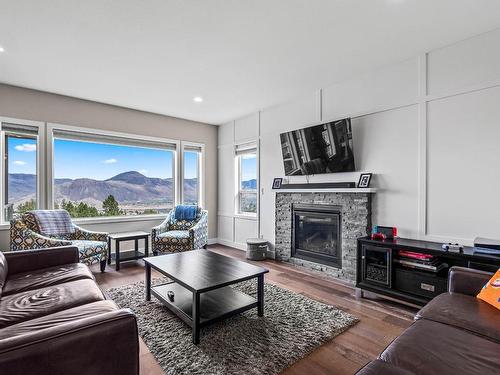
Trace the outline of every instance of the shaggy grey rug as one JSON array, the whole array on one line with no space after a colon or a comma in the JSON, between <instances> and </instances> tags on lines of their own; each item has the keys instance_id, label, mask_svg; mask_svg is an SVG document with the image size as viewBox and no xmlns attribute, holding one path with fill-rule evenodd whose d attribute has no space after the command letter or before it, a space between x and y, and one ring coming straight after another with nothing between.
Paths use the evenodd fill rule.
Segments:
<instances>
[{"instance_id":1,"label":"shaggy grey rug","mask_svg":"<svg viewBox=\"0 0 500 375\"><path fill-rule=\"evenodd\" d=\"M192 344L191 328L166 308L153 295L151 302L146 302L144 295L144 282L137 283L111 289L107 292L119 306L132 309L137 316L140 335L161 366L168 375L193 374L235 374L239 375L260 374L277 374L321 345L355 324L358 320L353 316L340 310L271 284L265 284L265 316L259 319L256 308L222 322L201 329L200 342L198 346ZM251 280L236 285L235 288L250 295L256 296L256 281Z\"/></svg>"}]
</instances>

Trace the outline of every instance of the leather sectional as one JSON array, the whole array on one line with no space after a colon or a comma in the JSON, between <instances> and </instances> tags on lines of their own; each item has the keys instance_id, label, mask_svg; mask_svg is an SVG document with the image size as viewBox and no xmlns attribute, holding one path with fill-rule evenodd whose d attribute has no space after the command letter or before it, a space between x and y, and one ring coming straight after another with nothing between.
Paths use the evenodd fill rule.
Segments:
<instances>
[{"instance_id":1,"label":"leather sectional","mask_svg":"<svg viewBox=\"0 0 500 375\"><path fill-rule=\"evenodd\" d=\"M129 309L120 309L99 289L89 268L79 262L79 253L77 247L61 247L41 250L34 250L0 253L0 374L35 374L39 375L74 374L90 375L99 374L137 375L139 371L139 354L137 324L135 316Z\"/></svg>"},{"instance_id":2,"label":"leather sectional","mask_svg":"<svg viewBox=\"0 0 500 375\"><path fill-rule=\"evenodd\" d=\"M437 296L417 313L414 323L387 347L377 360L370 363L357 373L362 375L385 374L417 375L476 374L487 375L500 373L500 310L475 297L491 277L491 273L454 266L450 271L448 292Z\"/></svg>"}]
</instances>

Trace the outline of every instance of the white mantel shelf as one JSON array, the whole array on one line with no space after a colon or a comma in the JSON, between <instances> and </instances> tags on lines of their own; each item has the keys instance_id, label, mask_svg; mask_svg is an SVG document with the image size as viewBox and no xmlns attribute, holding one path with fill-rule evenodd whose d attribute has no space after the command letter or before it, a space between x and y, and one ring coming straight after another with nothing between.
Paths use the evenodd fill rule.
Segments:
<instances>
[{"instance_id":1,"label":"white mantel shelf","mask_svg":"<svg viewBox=\"0 0 500 375\"><path fill-rule=\"evenodd\" d=\"M375 188L325 188L323 189L279 189L273 190L277 193L376 193L377 189Z\"/></svg>"}]
</instances>

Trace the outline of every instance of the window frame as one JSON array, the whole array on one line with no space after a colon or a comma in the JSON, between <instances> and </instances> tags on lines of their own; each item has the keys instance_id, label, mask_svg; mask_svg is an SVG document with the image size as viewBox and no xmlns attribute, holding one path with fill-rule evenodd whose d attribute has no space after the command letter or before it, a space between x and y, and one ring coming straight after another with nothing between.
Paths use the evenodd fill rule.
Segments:
<instances>
[{"instance_id":1,"label":"window frame","mask_svg":"<svg viewBox=\"0 0 500 375\"><path fill-rule=\"evenodd\" d=\"M6 144L5 143L5 136L9 133L22 135L22 129L19 130L19 133L7 131L4 130L4 124L14 127L17 126L21 127L25 126L35 128L37 132L36 136L36 143L37 147L36 154L36 198L37 208L45 207L46 202L45 199L45 165L43 161L45 160L45 123L37 121L27 120L5 117L0 117L0 185L1 189L0 200L0 229L5 229L11 226L9 222L5 220L5 187L8 182L8 178L4 175L5 171L5 161L4 157Z\"/></svg>"},{"instance_id":2,"label":"window frame","mask_svg":"<svg viewBox=\"0 0 500 375\"><path fill-rule=\"evenodd\" d=\"M167 145L175 145L173 152L173 162L172 173L174 180L174 206L179 204L180 200L179 179L180 181L179 160L180 141L166 138L153 137L135 134L81 127L52 123L47 123L47 140L46 144L47 164L46 172L47 180L47 203L46 207L53 210L55 201L54 196L54 139L58 137L54 135L54 131L64 131L70 133L75 134L75 141L78 141L78 134L83 135L110 137L110 138L131 139L130 146L134 146L133 141L136 140L155 143L164 143ZM73 218L74 223L91 224L108 223L132 221L137 221L163 219L166 214L149 214L145 215L116 216L102 217L80 218Z\"/></svg>"},{"instance_id":3,"label":"window frame","mask_svg":"<svg viewBox=\"0 0 500 375\"><path fill-rule=\"evenodd\" d=\"M236 184L235 189L236 195L235 193L234 215L237 217L257 219L259 215L260 202L259 191L259 151L258 142L246 142L242 144L235 145L234 153L235 163L235 182ZM241 201L240 199L242 190L241 189L241 175L242 169L241 165L242 157L247 154L255 155L256 165L256 210L254 213L250 212L241 212ZM238 152L237 148L242 146L246 146L249 148L248 152L242 151Z\"/></svg>"},{"instance_id":4,"label":"window frame","mask_svg":"<svg viewBox=\"0 0 500 375\"><path fill-rule=\"evenodd\" d=\"M198 185L198 206L205 208L204 180L205 182L205 144L187 141L180 141L180 151L179 155L180 161L179 172L179 185L180 197L179 201L184 205L184 151L193 151L188 148L199 148L198 167L197 173Z\"/></svg>"}]
</instances>

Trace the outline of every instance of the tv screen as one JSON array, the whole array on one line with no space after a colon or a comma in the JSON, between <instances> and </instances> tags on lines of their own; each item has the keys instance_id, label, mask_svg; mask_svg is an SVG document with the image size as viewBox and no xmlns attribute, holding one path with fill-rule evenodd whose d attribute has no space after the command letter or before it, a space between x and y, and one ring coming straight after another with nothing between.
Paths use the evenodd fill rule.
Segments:
<instances>
[{"instance_id":1,"label":"tv screen","mask_svg":"<svg viewBox=\"0 0 500 375\"><path fill-rule=\"evenodd\" d=\"M349 118L322 124L280 134L285 173L286 176L297 175L306 175L355 171L353 148L351 120Z\"/></svg>"}]
</instances>

